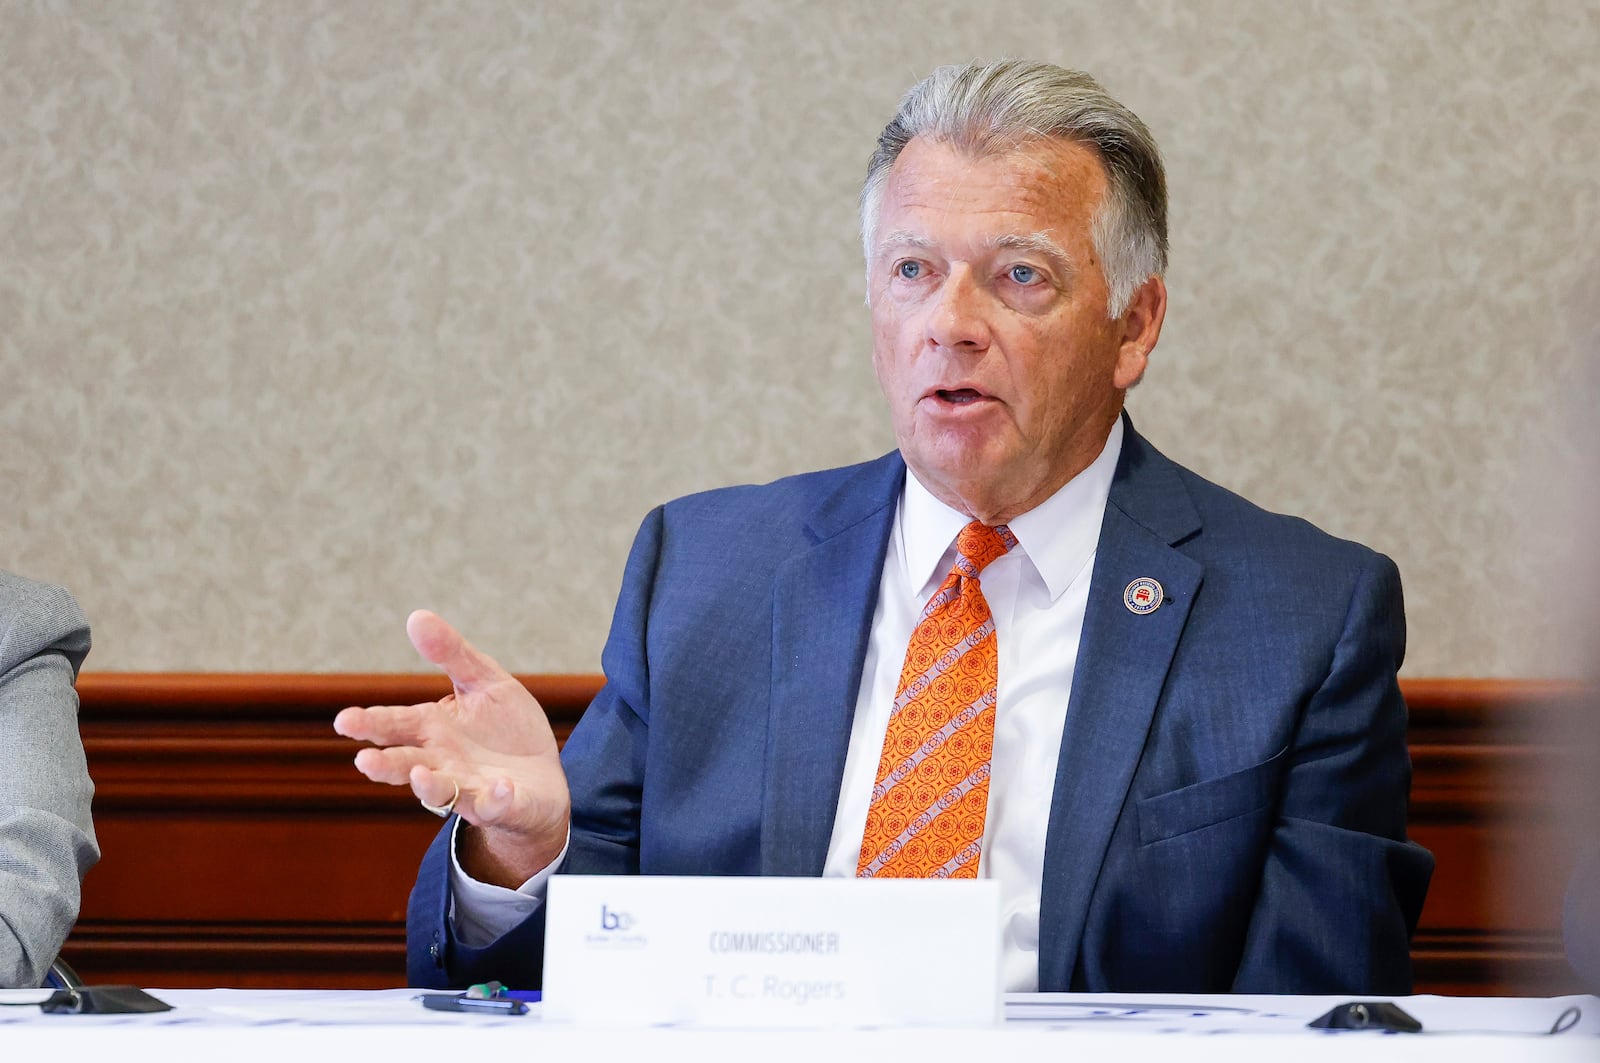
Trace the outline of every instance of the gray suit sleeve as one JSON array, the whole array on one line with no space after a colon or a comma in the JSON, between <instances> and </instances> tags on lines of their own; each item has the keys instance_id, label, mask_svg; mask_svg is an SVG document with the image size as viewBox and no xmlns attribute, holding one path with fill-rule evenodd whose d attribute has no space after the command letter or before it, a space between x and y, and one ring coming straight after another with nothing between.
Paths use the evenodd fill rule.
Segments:
<instances>
[{"instance_id":1,"label":"gray suit sleeve","mask_svg":"<svg viewBox=\"0 0 1600 1063\"><path fill-rule=\"evenodd\" d=\"M88 622L67 591L0 572L0 987L38 987L79 914L81 877L100 857L90 817L92 787L79 734L74 679L90 645Z\"/></svg>"}]
</instances>

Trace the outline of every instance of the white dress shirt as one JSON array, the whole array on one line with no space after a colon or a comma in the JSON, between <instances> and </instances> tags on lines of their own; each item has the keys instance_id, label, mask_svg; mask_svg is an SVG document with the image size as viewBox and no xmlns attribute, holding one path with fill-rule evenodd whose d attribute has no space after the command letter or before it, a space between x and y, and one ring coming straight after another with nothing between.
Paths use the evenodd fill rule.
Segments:
<instances>
[{"instance_id":1,"label":"white dress shirt","mask_svg":"<svg viewBox=\"0 0 1600 1063\"><path fill-rule=\"evenodd\" d=\"M1040 901L1046 833L1056 770L1100 528L1122 440L1120 419L1097 461L1044 502L1007 525L1020 545L985 567L979 582L995 622L998 657L997 707L989 800L978 877L1000 880L1002 901L1002 979L1007 992L1036 991ZM885 558L824 876L855 875L878 763L909 640L924 606L955 565L957 534L971 519L934 498L912 475L908 475Z\"/></svg>"},{"instance_id":2,"label":"white dress shirt","mask_svg":"<svg viewBox=\"0 0 1600 1063\"><path fill-rule=\"evenodd\" d=\"M1002 979L1007 992L1036 990L1040 900L1046 835L1058 757L1081 635L1096 546L1124 433L1118 419L1099 458L1047 500L1007 525L1020 545L985 567L980 584L995 621L998 656L997 707L990 792L978 877L1000 880L1003 918ZM881 749L909 641L924 606L955 564L957 535L971 518L941 503L909 472L893 525L881 576L824 876L854 877ZM551 871L565 858L566 851L516 892L469 879L452 856L452 916L457 937L468 946L486 945L538 909Z\"/></svg>"}]
</instances>

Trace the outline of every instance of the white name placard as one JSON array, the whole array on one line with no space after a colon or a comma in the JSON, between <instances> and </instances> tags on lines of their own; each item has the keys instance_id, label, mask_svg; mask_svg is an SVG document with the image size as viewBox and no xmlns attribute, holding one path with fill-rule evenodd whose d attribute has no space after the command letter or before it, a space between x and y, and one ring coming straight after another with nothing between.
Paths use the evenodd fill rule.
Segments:
<instances>
[{"instance_id":1,"label":"white name placard","mask_svg":"<svg viewBox=\"0 0 1600 1063\"><path fill-rule=\"evenodd\" d=\"M893 1025L991 1025L1001 1018L999 884L991 880L732 878L556 875L549 881L543 1008L546 1020L613 1025L672 1023L744 1027L811 1027Z\"/></svg>"}]
</instances>

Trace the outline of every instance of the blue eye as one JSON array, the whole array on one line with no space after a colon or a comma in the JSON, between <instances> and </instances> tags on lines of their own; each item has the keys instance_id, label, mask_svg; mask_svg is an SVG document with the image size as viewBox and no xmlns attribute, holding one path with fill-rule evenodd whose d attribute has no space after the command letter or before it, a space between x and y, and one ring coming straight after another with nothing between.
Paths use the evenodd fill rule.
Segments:
<instances>
[{"instance_id":1,"label":"blue eye","mask_svg":"<svg viewBox=\"0 0 1600 1063\"><path fill-rule=\"evenodd\" d=\"M1030 285L1038 279L1038 273L1035 268L1025 265L1015 265L1008 270L1008 274L1014 282L1024 285Z\"/></svg>"},{"instance_id":2,"label":"blue eye","mask_svg":"<svg viewBox=\"0 0 1600 1063\"><path fill-rule=\"evenodd\" d=\"M910 280L916 279L921 273L921 264L914 261L904 261L897 265L895 271L900 278Z\"/></svg>"}]
</instances>

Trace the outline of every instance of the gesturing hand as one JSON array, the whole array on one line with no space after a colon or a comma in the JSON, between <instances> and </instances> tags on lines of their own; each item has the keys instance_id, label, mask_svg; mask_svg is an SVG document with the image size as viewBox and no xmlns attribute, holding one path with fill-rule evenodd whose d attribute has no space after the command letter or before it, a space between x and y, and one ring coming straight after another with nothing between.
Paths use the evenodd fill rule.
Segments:
<instances>
[{"instance_id":1,"label":"gesturing hand","mask_svg":"<svg viewBox=\"0 0 1600 1063\"><path fill-rule=\"evenodd\" d=\"M437 806L447 805L460 787L453 808L473 828L466 832L457 855L467 873L478 880L514 888L555 859L566 841L571 802L554 735L543 709L524 686L489 657L474 649L454 628L432 612L418 610L407 619L407 633L418 652L449 675L454 690L440 701L408 706L353 707L342 710L333 721L336 733L380 747L360 749L354 761L359 771L377 782L409 786L421 802Z\"/></svg>"}]
</instances>

